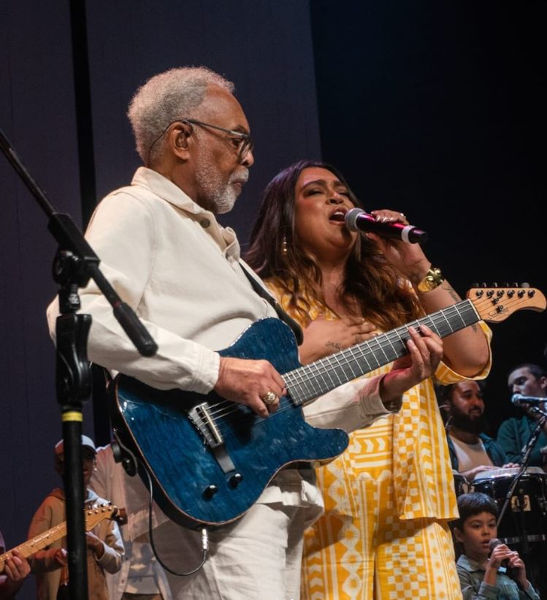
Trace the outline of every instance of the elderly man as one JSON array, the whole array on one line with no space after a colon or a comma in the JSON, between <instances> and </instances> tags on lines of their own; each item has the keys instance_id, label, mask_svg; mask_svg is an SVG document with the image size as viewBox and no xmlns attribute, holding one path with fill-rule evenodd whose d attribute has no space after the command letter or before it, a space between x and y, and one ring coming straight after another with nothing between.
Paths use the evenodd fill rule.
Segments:
<instances>
[{"instance_id":1,"label":"elderly man","mask_svg":"<svg viewBox=\"0 0 547 600\"><path fill-rule=\"evenodd\" d=\"M136 171L131 186L114 191L100 203L90 223L87 238L101 259L102 269L121 296L138 314L160 347L153 358L141 358L114 319L110 307L92 283L81 293L82 311L93 315L88 348L89 359L105 367L131 376L157 389L177 388L204 394L213 390L224 399L244 404L264 418L276 410L281 396L286 392L283 378L268 361L221 357L217 351L230 346L254 321L278 315L268 300L254 290L240 258L240 247L232 229L220 227L215 216L229 211L241 192L254 161L249 124L229 82L206 68L177 68L155 76L136 92L128 110L138 151L145 166ZM279 472L252 508L238 521L210 533L210 554L202 569L188 577L168 576L174 597L187 599L243 599L280 600L298 597L302 530L321 512L322 502L316 487L294 467ZM400 392L390 388L390 378L373 377L335 390L330 399L340 401L341 422L361 428L387 412L383 402L392 402ZM200 535L159 517L155 538L160 556L172 571L187 571L196 566L202 553ZM398 370L408 386L432 372L439 360L443 345L436 336L427 334L409 345L411 361ZM325 410L318 409L318 418L324 425L333 411L326 397ZM49 308L50 328L58 311L56 302ZM139 524L133 524L136 537L139 532Z\"/></svg>"}]
</instances>

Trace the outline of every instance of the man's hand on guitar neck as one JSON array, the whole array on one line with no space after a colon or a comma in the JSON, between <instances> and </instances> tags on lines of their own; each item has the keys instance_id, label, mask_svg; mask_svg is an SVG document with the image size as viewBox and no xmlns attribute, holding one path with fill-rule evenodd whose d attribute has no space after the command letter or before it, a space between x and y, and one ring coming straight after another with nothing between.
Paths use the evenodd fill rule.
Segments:
<instances>
[{"instance_id":1,"label":"man's hand on guitar neck","mask_svg":"<svg viewBox=\"0 0 547 600\"><path fill-rule=\"evenodd\" d=\"M277 409L280 397L286 394L285 384L281 376L267 360L254 360L226 357L220 357L219 377L213 390L223 398L246 405L261 417L266 417ZM277 396L277 400L271 404L267 404L260 398L270 392Z\"/></svg>"}]
</instances>

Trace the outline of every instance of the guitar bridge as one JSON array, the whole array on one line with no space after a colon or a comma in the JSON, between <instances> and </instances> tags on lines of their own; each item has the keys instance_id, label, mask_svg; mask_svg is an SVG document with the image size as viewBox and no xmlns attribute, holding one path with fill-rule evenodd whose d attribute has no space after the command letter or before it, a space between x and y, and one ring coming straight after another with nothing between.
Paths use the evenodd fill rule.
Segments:
<instances>
[{"instance_id":1,"label":"guitar bridge","mask_svg":"<svg viewBox=\"0 0 547 600\"><path fill-rule=\"evenodd\" d=\"M235 467L224 446L224 440L213 419L210 413L210 406L206 403L201 403L192 408L188 414L188 418L196 428L212 451L214 456L224 473L228 473L235 471ZM206 494L207 498L211 492L210 488Z\"/></svg>"},{"instance_id":2,"label":"guitar bridge","mask_svg":"<svg viewBox=\"0 0 547 600\"><path fill-rule=\"evenodd\" d=\"M198 431L202 436L209 447L213 449L222 445L224 441L220 432L211 416L209 406L207 403L201 403L192 408L188 413L188 417Z\"/></svg>"}]
</instances>

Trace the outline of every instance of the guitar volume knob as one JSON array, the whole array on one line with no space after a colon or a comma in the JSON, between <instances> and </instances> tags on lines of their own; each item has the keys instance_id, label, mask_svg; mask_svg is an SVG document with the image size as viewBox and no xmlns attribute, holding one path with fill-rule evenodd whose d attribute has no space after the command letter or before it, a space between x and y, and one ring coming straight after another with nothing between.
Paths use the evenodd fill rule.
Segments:
<instances>
[{"instance_id":1,"label":"guitar volume knob","mask_svg":"<svg viewBox=\"0 0 547 600\"><path fill-rule=\"evenodd\" d=\"M218 491L218 487L214 484L209 484L205 489L203 493L204 498L207 499L211 499Z\"/></svg>"},{"instance_id":2,"label":"guitar volume knob","mask_svg":"<svg viewBox=\"0 0 547 600\"><path fill-rule=\"evenodd\" d=\"M229 482L229 483L232 488L236 488L242 481L243 477L241 473L236 473L230 477Z\"/></svg>"}]
</instances>

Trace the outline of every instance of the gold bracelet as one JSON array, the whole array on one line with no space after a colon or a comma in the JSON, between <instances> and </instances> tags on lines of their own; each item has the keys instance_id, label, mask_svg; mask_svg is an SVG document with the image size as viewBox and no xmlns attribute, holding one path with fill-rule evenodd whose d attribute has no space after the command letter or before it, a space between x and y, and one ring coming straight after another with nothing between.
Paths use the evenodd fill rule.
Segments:
<instances>
[{"instance_id":1,"label":"gold bracelet","mask_svg":"<svg viewBox=\"0 0 547 600\"><path fill-rule=\"evenodd\" d=\"M430 267L430 268L422 280L418 283L417 288L419 292L424 293L430 292L442 284L445 280L439 268Z\"/></svg>"}]
</instances>

